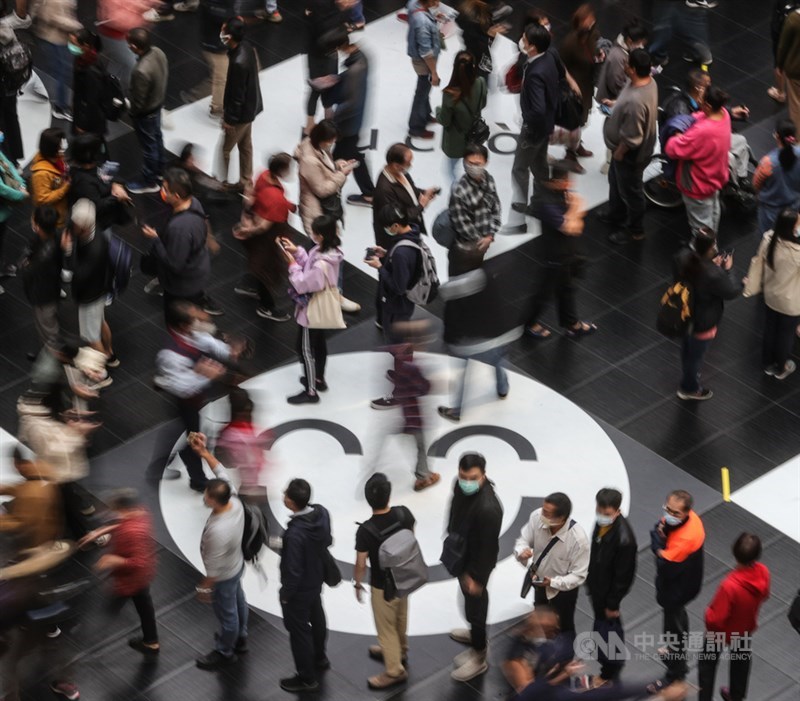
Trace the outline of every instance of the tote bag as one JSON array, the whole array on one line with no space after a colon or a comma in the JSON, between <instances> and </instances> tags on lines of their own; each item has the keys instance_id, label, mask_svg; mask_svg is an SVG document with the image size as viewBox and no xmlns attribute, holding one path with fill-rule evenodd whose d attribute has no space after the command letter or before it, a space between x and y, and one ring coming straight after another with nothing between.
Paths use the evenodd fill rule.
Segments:
<instances>
[{"instance_id":1,"label":"tote bag","mask_svg":"<svg viewBox=\"0 0 800 701\"><path fill-rule=\"evenodd\" d=\"M340 329L346 327L342 314L339 290L328 283L326 263L321 263L325 277L325 288L312 294L308 304L306 312L308 321L308 328L315 329Z\"/></svg>"}]
</instances>

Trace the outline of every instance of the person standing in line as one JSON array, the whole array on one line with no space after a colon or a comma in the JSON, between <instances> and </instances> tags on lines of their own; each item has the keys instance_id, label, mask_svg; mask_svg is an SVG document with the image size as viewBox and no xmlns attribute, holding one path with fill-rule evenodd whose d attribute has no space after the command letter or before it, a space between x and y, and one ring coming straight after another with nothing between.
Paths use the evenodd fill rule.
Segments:
<instances>
[{"instance_id":1,"label":"person standing in line","mask_svg":"<svg viewBox=\"0 0 800 701\"><path fill-rule=\"evenodd\" d=\"M228 68L228 57L226 48L220 37L220 31L225 21L231 14L232 9L230 0L204 0L200 2L201 44L203 57L208 66L210 74L208 80L191 90L181 93L181 98L186 102L193 102L199 98L200 91L208 86L210 81L211 95L209 110L209 115L213 121L217 122L223 118L223 105L224 93Z\"/></svg>"},{"instance_id":2,"label":"person standing in line","mask_svg":"<svg viewBox=\"0 0 800 701\"><path fill-rule=\"evenodd\" d=\"M70 179L65 158L65 153L67 146L66 134L59 128L47 128L41 134L39 140L39 149L31 163L30 190L31 202L34 207L47 206L53 207L58 212L58 228L62 228L66 225L68 210L68 193L70 186Z\"/></svg>"},{"instance_id":3,"label":"person standing in line","mask_svg":"<svg viewBox=\"0 0 800 701\"><path fill-rule=\"evenodd\" d=\"M0 24L0 81L0 130L5 134L0 149L15 166L24 158L23 143L17 108L18 95L26 80L32 74L30 53L22 47L13 30L6 25Z\"/></svg>"},{"instance_id":4,"label":"person standing in line","mask_svg":"<svg viewBox=\"0 0 800 701\"><path fill-rule=\"evenodd\" d=\"M757 628L757 620L760 607L770 594L770 573L767 567L759 562L763 546L758 536L747 532L742 532L731 547L737 566L723 580L705 611L706 636L705 650L698 662L698 683L700 687L697 701L713 701L716 668L723 651L720 637L724 637L724 645L730 649L729 666L729 687L720 688L720 695L727 701L742 701L746 698L752 655L752 635Z\"/></svg>"},{"instance_id":5,"label":"person standing in line","mask_svg":"<svg viewBox=\"0 0 800 701\"><path fill-rule=\"evenodd\" d=\"M165 99L168 77L168 65L166 57L162 50L152 45L152 36L147 29L139 27L130 31L127 38L130 49L137 57L137 63L131 74L129 94L130 107L129 111L140 146L142 155L142 181L127 184L128 190L135 194L158 192L165 161L161 122L161 114Z\"/></svg>"},{"instance_id":6,"label":"person standing in line","mask_svg":"<svg viewBox=\"0 0 800 701\"><path fill-rule=\"evenodd\" d=\"M650 161L657 137L658 88L651 74L651 56L643 49L635 49L629 53L626 71L630 81L619 94L611 114L604 124L603 133L606 147L613 153L608 175L609 183L609 208L598 215L601 221L621 229L610 234L609 239L612 243L623 244L644 239L644 216L646 205L643 187L643 176L645 167Z\"/></svg>"},{"instance_id":7,"label":"person standing in line","mask_svg":"<svg viewBox=\"0 0 800 701\"><path fill-rule=\"evenodd\" d=\"M280 566L281 586L279 594L285 628L289 634L292 653L296 669L294 677L280 679L280 687L289 693L312 692L319 690L318 673L329 668L330 664L326 654L327 624L321 597L321 588L324 581L324 555L332 542L330 516L326 508L318 504L311 504L311 487L305 479L292 479L284 493L284 504L291 513L282 541Z\"/></svg>"},{"instance_id":8,"label":"person standing in line","mask_svg":"<svg viewBox=\"0 0 800 701\"><path fill-rule=\"evenodd\" d=\"M705 0L653 0L653 34L650 46L654 65L665 66L669 60L668 49L674 33L689 49L683 56L684 60L707 65L712 63L713 59L709 46L707 13L696 4Z\"/></svg>"},{"instance_id":9,"label":"person standing in line","mask_svg":"<svg viewBox=\"0 0 800 701\"><path fill-rule=\"evenodd\" d=\"M790 208L796 211L800 209L800 147L797 143L797 130L792 120L784 119L778 122L774 135L777 146L762 158L753 176L753 187L758 197L758 222L759 230L762 234L774 228L778 215L785 209Z\"/></svg>"},{"instance_id":10,"label":"person standing in line","mask_svg":"<svg viewBox=\"0 0 800 701\"><path fill-rule=\"evenodd\" d=\"M655 580L656 600L663 610L663 639L670 641L666 648L660 650L666 669L666 684L684 680L689 672L686 652L689 624L686 605L698 595L702 586L703 576L705 531L700 517L692 510L693 496L685 490L674 490L668 495L663 508L663 515L651 531L651 548L656 558L656 576Z\"/></svg>"},{"instance_id":11,"label":"person standing in line","mask_svg":"<svg viewBox=\"0 0 800 701\"><path fill-rule=\"evenodd\" d=\"M620 93L628 81L626 69L630 52L635 49L644 49L647 43L648 31L639 19L631 19L624 25L613 46L608 52L600 70L595 98L598 104L612 108Z\"/></svg>"},{"instance_id":12,"label":"person standing in line","mask_svg":"<svg viewBox=\"0 0 800 701\"><path fill-rule=\"evenodd\" d=\"M628 521L621 513L622 493L615 489L603 488L596 494L596 524L592 535L590 557L586 585L594 612L593 630L601 635L610 650L616 650L618 646L609 642L610 635L616 635L619 643L624 643L624 631L621 615L621 603L632 587L635 575L638 547L634 533ZM618 678L624 665L624 660L609 658L598 648L598 659L601 665L600 678L602 683L613 682Z\"/></svg>"},{"instance_id":13,"label":"person standing in line","mask_svg":"<svg viewBox=\"0 0 800 701\"><path fill-rule=\"evenodd\" d=\"M408 124L409 136L430 140L436 135L426 127L434 120L429 97L431 88L440 86L440 78L437 71L437 62L441 47L440 33L437 18L439 10L439 0L417 0L408 15L407 54L411 59L412 66L417 76L417 81Z\"/></svg>"},{"instance_id":14,"label":"person standing in line","mask_svg":"<svg viewBox=\"0 0 800 701\"><path fill-rule=\"evenodd\" d=\"M575 633L574 616L580 586L586 581L590 556L590 547L585 531L571 518L572 502L565 493L556 492L545 497L542 507L532 512L527 523L523 526L514 546L514 553L517 560L525 566L533 558L531 574L533 581L534 607L549 606L559 615L561 633L570 634L574 640Z\"/></svg>"},{"instance_id":15,"label":"person standing in line","mask_svg":"<svg viewBox=\"0 0 800 701\"><path fill-rule=\"evenodd\" d=\"M403 529L414 531L415 518L406 506L389 507L392 486L385 474L379 472L372 475L367 481L364 488L365 499L372 510L372 516L358 526L355 539L356 559L354 574L355 597L361 603L364 597L363 583L369 561L371 605L378 638L378 645L369 645L369 656L384 663L386 672L368 678L367 682L370 689L385 689L404 683L409 677L404 665L408 656L408 597L397 597L387 601L384 596L386 574L379 564L379 550L382 542L374 533L393 533Z\"/></svg>"},{"instance_id":16,"label":"person standing in line","mask_svg":"<svg viewBox=\"0 0 800 701\"><path fill-rule=\"evenodd\" d=\"M464 600L464 609L469 628L454 629L449 633L452 639L470 647L454 658L455 669L450 675L455 681L466 682L488 671L486 622L489 602L487 587L490 576L496 565L499 549L499 541L503 510L495 492L493 484L486 476L486 460L480 453L468 452L461 456L458 466L458 478L454 486L447 526L448 539L455 537L461 544L462 554L459 571L450 573L457 577Z\"/></svg>"},{"instance_id":17,"label":"person standing in line","mask_svg":"<svg viewBox=\"0 0 800 701\"><path fill-rule=\"evenodd\" d=\"M224 133L222 149L223 169L223 181L228 189L242 192L252 181L253 169L252 123L263 110L263 106L259 80L259 69L258 58L254 47L245 40L245 23L240 17L234 17L227 20L221 29L220 38L228 50L228 69L223 100L223 117L222 126ZM240 174L238 184L228 182L230 155L235 146L239 151L239 166Z\"/></svg>"},{"instance_id":18,"label":"person standing in line","mask_svg":"<svg viewBox=\"0 0 800 701\"><path fill-rule=\"evenodd\" d=\"M776 63L777 67L785 77L785 84L786 100L790 118L794 123L796 128L800 131L800 7L789 13L785 19L778 44Z\"/></svg>"}]
</instances>

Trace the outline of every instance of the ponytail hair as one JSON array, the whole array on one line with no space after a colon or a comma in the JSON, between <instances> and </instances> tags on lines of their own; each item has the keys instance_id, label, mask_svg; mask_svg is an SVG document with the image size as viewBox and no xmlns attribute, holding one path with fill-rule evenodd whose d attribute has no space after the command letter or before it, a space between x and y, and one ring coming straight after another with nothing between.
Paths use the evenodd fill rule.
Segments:
<instances>
[{"instance_id":1,"label":"ponytail hair","mask_svg":"<svg viewBox=\"0 0 800 701\"><path fill-rule=\"evenodd\" d=\"M791 120L785 119L778 122L775 132L781 147L779 155L779 162L784 172L791 170L794 166L797 160L797 155L794 148L797 143L796 138L796 128L794 124Z\"/></svg>"},{"instance_id":2,"label":"ponytail hair","mask_svg":"<svg viewBox=\"0 0 800 701\"><path fill-rule=\"evenodd\" d=\"M795 229L797 226L798 212L790 208L786 208L780 212L775 222L773 229L773 234L766 251L766 261L769 267L774 270L774 255L778 240L795 241Z\"/></svg>"}]
</instances>

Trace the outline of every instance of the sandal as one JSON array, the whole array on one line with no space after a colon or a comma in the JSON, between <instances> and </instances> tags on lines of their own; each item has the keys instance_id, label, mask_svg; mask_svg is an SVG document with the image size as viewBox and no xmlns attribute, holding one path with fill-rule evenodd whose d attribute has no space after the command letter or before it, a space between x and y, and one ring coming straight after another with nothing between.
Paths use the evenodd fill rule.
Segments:
<instances>
[{"instance_id":1,"label":"sandal","mask_svg":"<svg viewBox=\"0 0 800 701\"><path fill-rule=\"evenodd\" d=\"M540 324L540 329L536 330L532 327L525 327L525 335L538 340L542 340L552 337L552 332L546 327Z\"/></svg>"},{"instance_id":2,"label":"sandal","mask_svg":"<svg viewBox=\"0 0 800 701\"><path fill-rule=\"evenodd\" d=\"M566 335L571 338L577 338L593 334L597 330L597 326L593 323L589 323L581 321L579 328L568 328L566 331Z\"/></svg>"},{"instance_id":3,"label":"sandal","mask_svg":"<svg viewBox=\"0 0 800 701\"><path fill-rule=\"evenodd\" d=\"M773 86L767 90L767 95L772 99L781 104L784 104L786 101L786 96L785 92L780 91L777 87Z\"/></svg>"}]
</instances>

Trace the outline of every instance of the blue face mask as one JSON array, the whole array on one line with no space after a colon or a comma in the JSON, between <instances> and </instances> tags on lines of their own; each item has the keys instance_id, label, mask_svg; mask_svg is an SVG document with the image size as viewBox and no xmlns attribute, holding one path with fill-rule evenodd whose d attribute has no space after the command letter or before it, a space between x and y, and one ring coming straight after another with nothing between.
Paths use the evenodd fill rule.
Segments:
<instances>
[{"instance_id":1,"label":"blue face mask","mask_svg":"<svg viewBox=\"0 0 800 701\"><path fill-rule=\"evenodd\" d=\"M598 526L603 527L609 526L613 524L615 517L613 516L609 516L601 514L596 514L596 522Z\"/></svg>"},{"instance_id":2,"label":"blue face mask","mask_svg":"<svg viewBox=\"0 0 800 701\"><path fill-rule=\"evenodd\" d=\"M677 526L682 523L682 519L678 517L672 515L665 511L664 514L664 518L666 525L671 526Z\"/></svg>"},{"instance_id":3,"label":"blue face mask","mask_svg":"<svg viewBox=\"0 0 800 701\"><path fill-rule=\"evenodd\" d=\"M0 143L1 145L4 141L4 133L2 132L0 132Z\"/></svg>"},{"instance_id":4,"label":"blue face mask","mask_svg":"<svg viewBox=\"0 0 800 701\"><path fill-rule=\"evenodd\" d=\"M480 480L465 480L459 478L458 483L459 487L464 494L468 496L474 495L479 491L480 487Z\"/></svg>"},{"instance_id":5,"label":"blue face mask","mask_svg":"<svg viewBox=\"0 0 800 701\"><path fill-rule=\"evenodd\" d=\"M71 43L68 43L68 49L71 54L75 56L80 56L83 54L83 50L81 47Z\"/></svg>"}]
</instances>

